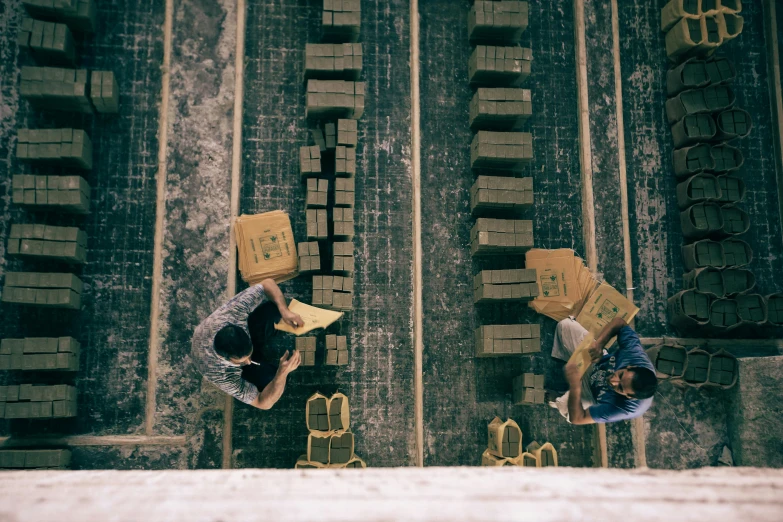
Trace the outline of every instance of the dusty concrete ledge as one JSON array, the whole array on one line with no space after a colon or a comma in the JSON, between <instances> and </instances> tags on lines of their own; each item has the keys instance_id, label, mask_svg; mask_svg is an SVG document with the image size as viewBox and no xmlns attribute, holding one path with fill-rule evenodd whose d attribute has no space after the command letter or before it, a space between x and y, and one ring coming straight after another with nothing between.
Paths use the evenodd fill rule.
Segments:
<instances>
[{"instance_id":1,"label":"dusty concrete ledge","mask_svg":"<svg viewBox=\"0 0 783 522\"><path fill-rule=\"evenodd\" d=\"M365 521L492 520L604 520L607 512L632 510L634 521L683 520L779 520L783 507L783 470L748 468L708 468L679 472L669 471L560 468L541 470L526 468L460 468L400 468L341 471L314 470L306 471L260 470L129 472L14 472L0 475L0 520L115 521L119 520L184 521L252 520L262 513L265 520Z\"/></svg>"}]
</instances>

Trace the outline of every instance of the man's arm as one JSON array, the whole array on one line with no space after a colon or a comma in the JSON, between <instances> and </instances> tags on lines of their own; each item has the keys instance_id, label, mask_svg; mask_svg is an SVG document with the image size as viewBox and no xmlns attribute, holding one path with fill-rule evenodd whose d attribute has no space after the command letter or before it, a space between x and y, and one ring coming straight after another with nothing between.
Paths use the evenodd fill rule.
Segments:
<instances>
[{"instance_id":1,"label":"man's arm","mask_svg":"<svg viewBox=\"0 0 783 522\"><path fill-rule=\"evenodd\" d=\"M597 362L602 356L604 347L606 346L611 339L618 335L618 334L623 327L627 326L627 323L622 318L616 317L608 323L607 323L595 339L589 349L589 352L593 363Z\"/></svg>"},{"instance_id":2,"label":"man's arm","mask_svg":"<svg viewBox=\"0 0 783 522\"><path fill-rule=\"evenodd\" d=\"M280 398L284 392L287 376L290 372L295 370L300 365L301 359L300 353L295 350L290 356L287 350L282 358L276 374L272 381L261 391L251 405L262 410L269 410Z\"/></svg>"},{"instance_id":3,"label":"man's arm","mask_svg":"<svg viewBox=\"0 0 783 522\"><path fill-rule=\"evenodd\" d=\"M595 422L592 418L590 412L582 407L581 398L582 389L581 376L577 365L572 363L567 363L564 369L566 378L569 385L568 410L569 414L569 420L572 424L577 425L592 424Z\"/></svg>"},{"instance_id":4,"label":"man's arm","mask_svg":"<svg viewBox=\"0 0 783 522\"><path fill-rule=\"evenodd\" d=\"M295 328L302 326L304 323L303 319L297 314L294 313L289 310L284 296L279 287L273 279L266 279L261 282L261 284L268 299L276 304L281 315L283 321Z\"/></svg>"}]
</instances>

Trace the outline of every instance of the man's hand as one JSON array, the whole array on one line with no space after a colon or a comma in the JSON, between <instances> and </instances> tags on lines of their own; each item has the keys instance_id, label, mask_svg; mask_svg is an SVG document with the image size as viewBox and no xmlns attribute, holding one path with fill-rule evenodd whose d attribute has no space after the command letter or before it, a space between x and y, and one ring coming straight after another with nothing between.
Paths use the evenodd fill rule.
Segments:
<instances>
[{"instance_id":1,"label":"man's hand","mask_svg":"<svg viewBox=\"0 0 783 522\"><path fill-rule=\"evenodd\" d=\"M603 353L603 346L595 339L591 344L588 350L592 363L595 364L602 357Z\"/></svg>"},{"instance_id":2,"label":"man's hand","mask_svg":"<svg viewBox=\"0 0 783 522\"><path fill-rule=\"evenodd\" d=\"M578 387L582 386L580 385L581 377L579 367L573 363L567 363L564 368L564 374L569 386L573 390L574 386Z\"/></svg>"},{"instance_id":3,"label":"man's hand","mask_svg":"<svg viewBox=\"0 0 783 522\"><path fill-rule=\"evenodd\" d=\"M280 362L278 367L277 374L280 376L287 376L291 372L297 369L301 362L301 356L299 351L295 350L289 356L289 351L287 350L284 355L280 358Z\"/></svg>"},{"instance_id":4,"label":"man's hand","mask_svg":"<svg viewBox=\"0 0 783 522\"><path fill-rule=\"evenodd\" d=\"M286 307L281 313L282 320L287 324L295 328L298 328L304 325L304 322L300 315L292 312Z\"/></svg>"}]
</instances>

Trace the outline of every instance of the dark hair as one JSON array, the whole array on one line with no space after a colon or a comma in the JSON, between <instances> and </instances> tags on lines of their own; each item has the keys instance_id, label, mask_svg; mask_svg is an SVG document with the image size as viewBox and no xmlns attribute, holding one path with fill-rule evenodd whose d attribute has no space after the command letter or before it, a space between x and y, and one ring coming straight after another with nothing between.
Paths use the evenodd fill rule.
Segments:
<instances>
[{"instance_id":1,"label":"dark hair","mask_svg":"<svg viewBox=\"0 0 783 522\"><path fill-rule=\"evenodd\" d=\"M657 378L655 372L643 367L627 368L633 371L632 385L633 389L633 398L638 399L646 399L653 396L657 388Z\"/></svg>"},{"instance_id":2,"label":"dark hair","mask_svg":"<svg viewBox=\"0 0 783 522\"><path fill-rule=\"evenodd\" d=\"M242 358L252 353L253 349L252 343L249 336L241 327L234 325L227 325L219 330L215 338L214 343L215 350L217 354L226 359L237 358Z\"/></svg>"}]
</instances>

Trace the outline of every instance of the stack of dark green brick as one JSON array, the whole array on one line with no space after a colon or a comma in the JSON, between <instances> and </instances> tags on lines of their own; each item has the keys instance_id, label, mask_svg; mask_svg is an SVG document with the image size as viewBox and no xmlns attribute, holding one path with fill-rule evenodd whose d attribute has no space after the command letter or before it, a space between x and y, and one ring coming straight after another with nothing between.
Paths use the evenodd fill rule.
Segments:
<instances>
[{"instance_id":1,"label":"stack of dark green brick","mask_svg":"<svg viewBox=\"0 0 783 522\"><path fill-rule=\"evenodd\" d=\"M30 305L52 308L61 308L77 310L81 308L81 297L83 286L82 281L74 274L66 273L8 272L6 275L2 298L2 302Z\"/></svg>"},{"instance_id":2,"label":"stack of dark green brick","mask_svg":"<svg viewBox=\"0 0 783 522\"><path fill-rule=\"evenodd\" d=\"M22 21L18 34L18 42L19 48L29 50L36 62L43 64L76 65L76 48L72 34L68 26L62 23L40 21L25 16Z\"/></svg>"},{"instance_id":3,"label":"stack of dark green brick","mask_svg":"<svg viewBox=\"0 0 783 522\"><path fill-rule=\"evenodd\" d=\"M58 338L29 338L17 339L5 338L0 343L0 370L46 370L75 371L79 369L79 362L80 344L73 337L62 337Z\"/></svg>"},{"instance_id":4,"label":"stack of dark green brick","mask_svg":"<svg viewBox=\"0 0 783 522\"><path fill-rule=\"evenodd\" d=\"M321 271L320 254L320 249L317 241L311 242L301 242L297 244L299 268L300 273L313 272Z\"/></svg>"},{"instance_id":5,"label":"stack of dark green brick","mask_svg":"<svg viewBox=\"0 0 783 522\"><path fill-rule=\"evenodd\" d=\"M683 334L720 335L743 326L763 325L767 323L766 300L760 294L750 294L756 279L748 269L741 269L752 261L752 252L748 244L737 237L748 231L750 224L748 214L738 206L747 197L744 181L737 174L744 161L741 151L730 145L726 141L747 136L751 129L750 117L747 112L734 107L735 96L729 84L736 75L733 64L724 57L714 56L704 59L691 57L668 71L666 111L676 149L673 156L674 170L678 180L677 195L682 231L687 244L682 248L683 262L688 272L683 276L684 290L668 299L669 321ZM671 3L663 10L670 13L691 7L687 2ZM704 24L704 13L694 13L690 22Z\"/></svg>"},{"instance_id":6,"label":"stack of dark green brick","mask_svg":"<svg viewBox=\"0 0 783 522\"><path fill-rule=\"evenodd\" d=\"M480 87L474 95L470 104L470 125L473 130L483 129L516 130L520 128L532 114L532 98L530 89L506 88L488 88Z\"/></svg>"},{"instance_id":7,"label":"stack of dark green brick","mask_svg":"<svg viewBox=\"0 0 783 522\"><path fill-rule=\"evenodd\" d=\"M514 172L523 170L533 159L532 134L524 132L503 132L480 131L474 136L471 146L471 165L472 169L489 170L506 170Z\"/></svg>"},{"instance_id":8,"label":"stack of dark green brick","mask_svg":"<svg viewBox=\"0 0 783 522\"><path fill-rule=\"evenodd\" d=\"M533 205L533 178L515 178L500 176L489 176L479 175L470 192L471 198L471 210L474 215L482 215L488 213L502 211L518 211L527 209Z\"/></svg>"},{"instance_id":9,"label":"stack of dark green brick","mask_svg":"<svg viewBox=\"0 0 783 522\"><path fill-rule=\"evenodd\" d=\"M25 174L12 176L12 199L14 204L26 206L36 209L42 209L61 210L65 212L80 214L85 214L89 212L90 187L84 178L77 176L41 176Z\"/></svg>"},{"instance_id":10,"label":"stack of dark green brick","mask_svg":"<svg viewBox=\"0 0 783 522\"><path fill-rule=\"evenodd\" d=\"M306 117L316 119L336 119L340 118L359 119L362 115L364 110L365 84L359 81L323 80L309 79L307 83L306 110Z\"/></svg>"},{"instance_id":11,"label":"stack of dark green brick","mask_svg":"<svg viewBox=\"0 0 783 522\"><path fill-rule=\"evenodd\" d=\"M22 2L26 10L31 16L46 19L54 19L64 22L72 31L90 33L95 32L97 25L97 8L95 0L23 0Z\"/></svg>"},{"instance_id":12,"label":"stack of dark green brick","mask_svg":"<svg viewBox=\"0 0 783 522\"><path fill-rule=\"evenodd\" d=\"M90 71L83 69L78 70L50 67L35 67L23 66L21 72L20 94L34 107L41 110L76 112L91 114L95 111L102 113L117 113L119 99L113 72L109 71Z\"/></svg>"},{"instance_id":13,"label":"stack of dark green brick","mask_svg":"<svg viewBox=\"0 0 783 522\"><path fill-rule=\"evenodd\" d=\"M354 236L354 209L349 207L336 207L332 209L333 215L333 238L338 239L351 240Z\"/></svg>"},{"instance_id":14,"label":"stack of dark green brick","mask_svg":"<svg viewBox=\"0 0 783 522\"><path fill-rule=\"evenodd\" d=\"M325 275L323 276L313 276L312 304L335 310L346 311L352 309L353 286L353 278L336 275Z\"/></svg>"},{"instance_id":15,"label":"stack of dark green brick","mask_svg":"<svg viewBox=\"0 0 783 522\"><path fill-rule=\"evenodd\" d=\"M13 224L10 231L7 252L12 255L47 258L77 264L83 264L86 259L86 233L75 227L61 227L42 225Z\"/></svg>"},{"instance_id":16,"label":"stack of dark green brick","mask_svg":"<svg viewBox=\"0 0 783 522\"><path fill-rule=\"evenodd\" d=\"M471 230L471 255L496 255L523 254L533 247L533 228L532 221L526 220L504 219L478 218Z\"/></svg>"},{"instance_id":17,"label":"stack of dark green brick","mask_svg":"<svg viewBox=\"0 0 783 522\"><path fill-rule=\"evenodd\" d=\"M357 42L360 36L361 22L361 4L360 0L324 0L322 18L322 32L324 40L346 42Z\"/></svg>"},{"instance_id":18,"label":"stack of dark green brick","mask_svg":"<svg viewBox=\"0 0 783 522\"><path fill-rule=\"evenodd\" d=\"M501 300L517 300L528 301L537 297L539 293L536 273L536 269L509 269L505 270L483 270L474 276L474 303L493 302Z\"/></svg>"},{"instance_id":19,"label":"stack of dark green brick","mask_svg":"<svg viewBox=\"0 0 783 522\"><path fill-rule=\"evenodd\" d=\"M68 469L71 462L71 451L62 449L34 450L20 450L0 450L0 469L13 470L46 469Z\"/></svg>"},{"instance_id":20,"label":"stack of dark green brick","mask_svg":"<svg viewBox=\"0 0 783 522\"><path fill-rule=\"evenodd\" d=\"M300 175L304 178L308 178L321 173L321 150L317 144L313 146L304 146L300 147L300 152L299 156L300 162Z\"/></svg>"},{"instance_id":21,"label":"stack of dark green brick","mask_svg":"<svg viewBox=\"0 0 783 522\"><path fill-rule=\"evenodd\" d=\"M325 179L307 178L306 208L326 208L328 200L328 190L329 184L328 180Z\"/></svg>"},{"instance_id":22,"label":"stack of dark green brick","mask_svg":"<svg viewBox=\"0 0 783 522\"><path fill-rule=\"evenodd\" d=\"M530 75L532 58L532 49L516 46L505 46L477 45L469 59L469 78L471 85L493 84L499 86L513 87L521 85Z\"/></svg>"},{"instance_id":23,"label":"stack of dark green brick","mask_svg":"<svg viewBox=\"0 0 783 522\"><path fill-rule=\"evenodd\" d=\"M332 271L339 274L352 275L355 268L354 245L352 241L336 241L332 243Z\"/></svg>"},{"instance_id":24,"label":"stack of dark green brick","mask_svg":"<svg viewBox=\"0 0 783 522\"><path fill-rule=\"evenodd\" d=\"M306 209L306 222L307 238L310 240L326 240L328 237L328 224L327 209Z\"/></svg>"},{"instance_id":25,"label":"stack of dark green brick","mask_svg":"<svg viewBox=\"0 0 783 522\"><path fill-rule=\"evenodd\" d=\"M355 183L354 179L346 178L335 178L335 207L354 207L355 203Z\"/></svg>"},{"instance_id":26,"label":"stack of dark green brick","mask_svg":"<svg viewBox=\"0 0 783 522\"><path fill-rule=\"evenodd\" d=\"M516 324L512 325L483 325L475 330L476 357L496 357L540 352L541 348L540 337L540 326L536 324Z\"/></svg>"},{"instance_id":27,"label":"stack of dark green brick","mask_svg":"<svg viewBox=\"0 0 783 522\"><path fill-rule=\"evenodd\" d=\"M335 79L358 80L361 74L363 58L361 43L330 44L308 44L306 45L305 68L305 78Z\"/></svg>"},{"instance_id":28,"label":"stack of dark green brick","mask_svg":"<svg viewBox=\"0 0 783 522\"><path fill-rule=\"evenodd\" d=\"M340 366L348 364L347 336L335 335L326 335L325 365L335 365Z\"/></svg>"},{"instance_id":29,"label":"stack of dark green brick","mask_svg":"<svg viewBox=\"0 0 783 522\"><path fill-rule=\"evenodd\" d=\"M544 375L538 375L531 373L525 373L514 378L512 382L513 386L512 398L514 404L518 405L533 404L542 404L545 402Z\"/></svg>"},{"instance_id":30,"label":"stack of dark green brick","mask_svg":"<svg viewBox=\"0 0 783 522\"><path fill-rule=\"evenodd\" d=\"M518 42L528 25L528 3L524 1L507 0L503 1L488 1L476 0L469 13L468 20L468 32L471 43L476 42L496 41L505 42Z\"/></svg>"},{"instance_id":31,"label":"stack of dark green brick","mask_svg":"<svg viewBox=\"0 0 783 522\"><path fill-rule=\"evenodd\" d=\"M65 166L88 170L92 169L93 162L92 157L92 142L84 130L65 128L63 129L18 129L17 160L25 162L47 164L60 164Z\"/></svg>"},{"instance_id":32,"label":"stack of dark green brick","mask_svg":"<svg viewBox=\"0 0 783 522\"><path fill-rule=\"evenodd\" d=\"M351 178L355 176L356 172L356 149L353 147L337 146L335 150L335 176L340 177L346 177Z\"/></svg>"},{"instance_id":33,"label":"stack of dark green brick","mask_svg":"<svg viewBox=\"0 0 783 522\"><path fill-rule=\"evenodd\" d=\"M72 417L76 416L76 388L68 385L45 385L23 384L22 385L0 386L0 418L11 419L56 418Z\"/></svg>"},{"instance_id":34,"label":"stack of dark green brick","mask_svg":"<svg viewBox=\"0 0 783 522\"><path fill-rule=\"evenodd\" d=\"M315 366L316 342L316 336L300 336L295 338L295 349L301 353L301 366Z\"/></svg>"}]
</instances>

